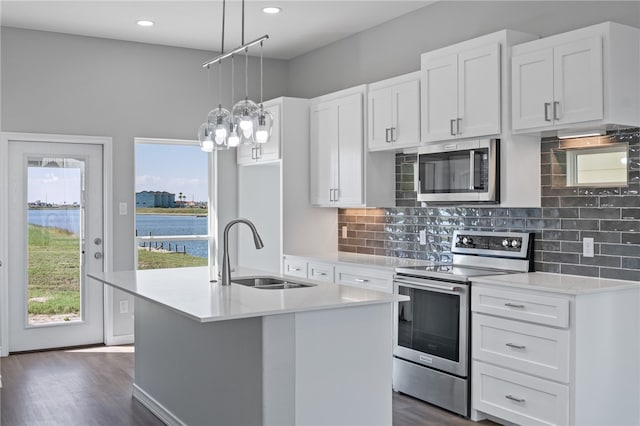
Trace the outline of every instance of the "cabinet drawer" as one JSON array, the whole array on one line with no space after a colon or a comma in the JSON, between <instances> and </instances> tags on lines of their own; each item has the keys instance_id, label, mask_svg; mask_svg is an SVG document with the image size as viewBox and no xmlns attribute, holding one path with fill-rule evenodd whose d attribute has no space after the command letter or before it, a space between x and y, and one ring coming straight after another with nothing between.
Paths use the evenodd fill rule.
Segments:
<instances>
[{"instance_id":1,"label":"cabinet drawer","mask_svg":"<svg viewBox=\"0 0 640 426\"><path fill-rule=\"evenodd\" d=\"M472 317L472 342L473 358L549 379L569 383L569 352L570 338L569 330L548 327L474 313Z\"/></svg>"},{"instance_id":2,"label":"cabinet drawer","mask_svg":"<svg viewBox=\"0 0 640 426\"><path fill-rule=\"evenodd\" d=\"M376 271L364 270L357 268L351 268L339 266L336 266L335 275L335 283L352 286L389 293L393 293L393 274L376 273Z\"/></svg>"},{"instance_id":3,"label":"cabinet drawer","mask_svg":"<svg viewBox=\"0 0 640 426\"><path fill-rule=\"evenodd\" d=\"M309 262L307 265L307 278L316 280L321 281L329 282L333 283L334 279L334 269L333 265L329 264Z\"/></svg>"},{"instance_id":4,"label":"cabinet drawer","mask_svg":"<svg viewBox=\"0 0 640 426\"><path fill-rule=\"evenodd\" d=\"M284 274L303 278L307 278L307 263L305 260L294 258L290 258L288 257L284 259L284 269L283 267Z\"/></svg>"},{"instance_id":5,"label":"cabinet drawer","mask_svg":"<svg viewBox=\"0 0 640 426\"><path fill-rule=\"evenodd\" d=\"M569 326L569 300L564 298L489 288L476 284L472 289L472 311L489 314L547 325L565 328Z\"/></svg>"},{"instance_id":6,"label":"cabinet drawer","mask_svg":"<svg viewBox=\"0 0 640 426\"><path fill-rule=\"evenodd\" d=\"M530 425L569 425L569 390L568 386L555 383L523 374L485 364L481 362L474 362L472 368L473 373L472 382L472 408L514 423Z\"/></svg>"}]
</instances>

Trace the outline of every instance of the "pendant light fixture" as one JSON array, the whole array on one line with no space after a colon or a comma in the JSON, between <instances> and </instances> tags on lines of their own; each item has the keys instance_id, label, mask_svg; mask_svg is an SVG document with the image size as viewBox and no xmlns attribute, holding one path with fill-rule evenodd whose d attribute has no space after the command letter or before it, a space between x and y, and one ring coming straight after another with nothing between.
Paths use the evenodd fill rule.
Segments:
<instances>
[{"instance_id":1,"label":"pendant light fixture","mask_svg":"<svg viewBox=\"0 0 640 426\"><path fill-rule=\"evenodd\" d=\"M209 153L215 149L226 149L245 144L266 143L269 139L271 134L272 120L271 114L264 110L262 103L263 81L263 62L262 55L263 41L268 39L268 34L245 44L244 40L245 0L242 0L242 36L241 41L242 45L225 54L224 49L224 41L226 10L226 1L223 0L222 23L222 42L221 55L203 64L203 68L209 69L211 65L218 63L218 97L222 92L222 60L231 57L231 98L234 102L234 79L235 75L234 58L236 53L244 52L245 66L245 91L244 98L237 102L230 111L223 107L221 102L208 114L207 121L200 126L198 137L202 150ZM260 57L260 106L248 98L248 52L250 47L260 43L261 48Z\"/></svg>"}]
</instances>

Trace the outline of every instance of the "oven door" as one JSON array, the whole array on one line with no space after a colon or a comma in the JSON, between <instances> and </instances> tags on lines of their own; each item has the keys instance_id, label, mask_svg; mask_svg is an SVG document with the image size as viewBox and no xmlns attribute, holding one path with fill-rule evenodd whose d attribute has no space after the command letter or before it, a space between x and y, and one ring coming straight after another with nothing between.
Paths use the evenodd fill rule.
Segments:
<instances>
[{"instance_id":1,"label":"oven door","mask_svg":"<svg viewBox=\"0 0 640 426\"><path fill-rule=\"evenodd\" d=\"M397 276L394 280L394 290L396 294L410 296L410 301L396 303L394 319L394 356L465 378L468 374L468 328L469 288L466 283L449 282L413 277Z\"/></svg>"}]
</instances>

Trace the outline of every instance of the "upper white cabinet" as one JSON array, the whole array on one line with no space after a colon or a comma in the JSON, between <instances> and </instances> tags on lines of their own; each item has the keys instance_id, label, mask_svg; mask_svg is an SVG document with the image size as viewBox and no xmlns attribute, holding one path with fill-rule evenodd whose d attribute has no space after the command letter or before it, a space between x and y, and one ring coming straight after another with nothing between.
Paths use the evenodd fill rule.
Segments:
<instances>
[{"instance_id":1,"label":"upper white cabinet","mask_svg":"<svg viewBox=\"0 0 640 426\"><path fill-rule=\"evenodd\" d=\"M367 116L368 120L368 147L370 151L407 148L420 146L420 71L409 74L370 84L368 88Z\"/></svg>"},{"instance_id":2,"label":"upper white cabinet","mask_svg":"<svg viewBox=\"0 0 640 426\"><path fill-rule=\"evenodd\" d=\"M593 127L610 125L629 126L640 126L638 93L639 87L640 30L615 23L605 23L514 46L512 54L512 126L515 131L538 131Z\"/></svg>"},{"instance_id":3,"label":"upper white cabinet","mask_svg":"<svg viewBox=\"0 0 640 426\"><path fill-rule=\"evenodd\" d=\"M393 152L367 154L364 150L364 103L365 85L312 99L310 107L310 200L312 205L335 207L394 206L395 202L394 197L394 169Z\"/></svg>"},{"instance_id":4,"label":"upper white cabinet","mask_svg":"<svg viewBox=\"0 0 640 426\"><path fill-rule=\"evenodd\" d=\"M280 130L281 122L281 100L272 100L264 103L264 109L268 111L272 114L273 122L271 137L268 142L264 144L246 145L240 145L237 150L237 164L242 165L261 163L271 161L278 160L282 157L280 153L281 147L281 134Z\"/></svg>"},{"instance_id":5,"label":"upper white cabinet","mask_svg":"<svg viewBox=\"0 0 640 426\"><path fill-rule=\"evenodd\" d=\"M500 71L501 63L500 45L497 41L477 47L478 40L468 42L426 53L421 55L422 91L422 141L427 142L495 135L501 132L501 108L500 95L501 75Z\"/></svg>"}]
</instances>

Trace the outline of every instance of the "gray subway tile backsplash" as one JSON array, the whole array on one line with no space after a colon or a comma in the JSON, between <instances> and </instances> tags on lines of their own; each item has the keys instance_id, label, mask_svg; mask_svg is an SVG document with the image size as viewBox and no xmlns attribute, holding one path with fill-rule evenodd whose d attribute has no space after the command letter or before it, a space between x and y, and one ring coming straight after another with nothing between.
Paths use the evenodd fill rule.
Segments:
<instances>
[{"instance_id":1,"label":"gray subway tile backsplash","mask_svg":"<svg viewBox=\"0 0 640 426\"><path fill-rule=\"evenodd\" d=\"M342 240L340 231L338 250L343 251L428 260L436 262L451 262L451 236L454 229L468 229L490 231L525 231L535 233L534 267L536 271L630 280L640 280L640 192L640 129L627 129L605 136L608 140L629 143L628 175L629 183L628 187L560 188L553 187L552 171L563 171L562 165L555 164L556 158L551 152L560 145L557 138L544 138L541 142L541 208L505 208L494 206L424 206L417 201L413 186L413 164L416 160L416 154L396 154L396 207L373 209L340 209L338 220L339 231L344 224L348 226L348 238ZM582 238L594 238L595 257L583 257L582 252ZM424 228L427 232L427 245L419 245L419 232Z\"/></svg>"}]
</instances>

